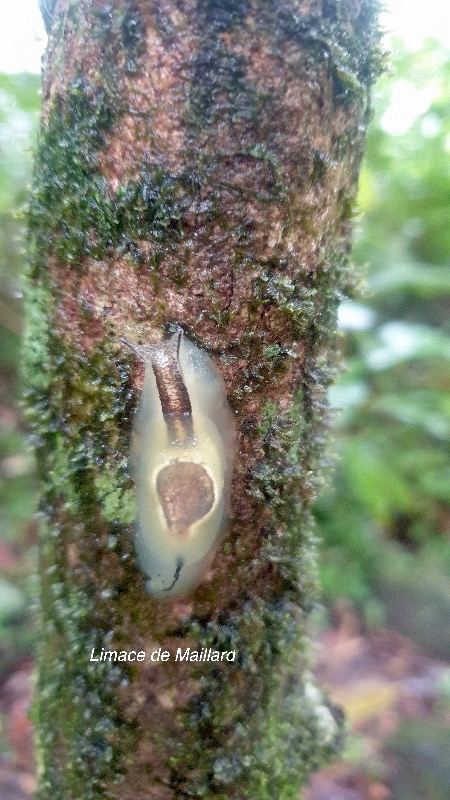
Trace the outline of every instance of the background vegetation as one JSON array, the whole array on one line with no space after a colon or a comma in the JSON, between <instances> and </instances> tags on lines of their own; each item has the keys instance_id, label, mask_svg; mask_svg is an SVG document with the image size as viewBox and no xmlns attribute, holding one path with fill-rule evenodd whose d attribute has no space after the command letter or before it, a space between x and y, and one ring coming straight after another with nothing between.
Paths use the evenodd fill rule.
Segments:
<instances>
[{"instance_id":1,"label":"background vegetation","mask_svg":"<svg viewBox=\"0 0 450 800\"><path fill-rule=\"evenodd\" d=\"M450 189L450 55L436 41L428 41L420 53L404 53L398 44L393 72L379 86L375 102L376 115L370 129L364 168L361 176L354 259L363 276L363 292L356 302L343 304L341 311L345 370L330 396L336 409L334 449L339 457L333 478L334 489L318 501L316 514L324 545L321 579L328 599L344 594L361 608L369 622L387 622L441 655L450 658L450 464L449 460L450 408L450 236L449 213ZM391 603L394 586L410 609Z\"/></svg>"},{"instance_id":2,"label":"background vegetation","mask_svg":"<svg viewBox=\"0 0 450 800\"><path fill-rule=\"evenodd\" d=\"M25 221L24 204L27 198L32 167L32 148L36 133L39 107L39 77L30 74L12 75L0 74L0 676L21 655L29 652L33 636L30 620L31 584L36 567L35 536L36 523L32 519L36 506L35 487L33 481L33 456L26 439L18 405L20 394L20 346L22 326L22 276L25 260Z\"/></svg>"},{"instance_id":3,"label":"background vegetation","mask_svg":"<svg viewBox=\"0 0 450 800\"><path fill-rule=\"evenodd\" d=\"M321 540L321 569L326 605L332 612L350 602L368 631L382 625L401 632L419 644L431 656L450 662L450 469L448 447L450 428L450 269L449 201L450 197L450 54L437 42L429 40L420 52L408 53L397 43L392 73L380 83L375 100L376 114L370 130L356 218L356 240L353 257L362 277L353 302L346 301L341 308L342 345L346 368L330 395L335 412L331 450L336 455L331 487L317 502L316 515ZM36 501L32 458L18 409L22 275L24 267L24 206L31 173L31 151L37 128L39 78L35 75L0 75L0 540L0 685L32 655L35 630L30 606L36 561L36 522L31 521ZM399 769L391 780L392 798L413 800L417 797L438 800L449 795L449 773L439 719L430 721L426 733L414 719L397 739L396 758L407 765L414 762L414 741L432 739L436 761L425 786L403 780ZM15 746L4 736L0 740L0 754ZM448 717L450 708L444 692L439 701Z\"/></svg>"}]
</instances>

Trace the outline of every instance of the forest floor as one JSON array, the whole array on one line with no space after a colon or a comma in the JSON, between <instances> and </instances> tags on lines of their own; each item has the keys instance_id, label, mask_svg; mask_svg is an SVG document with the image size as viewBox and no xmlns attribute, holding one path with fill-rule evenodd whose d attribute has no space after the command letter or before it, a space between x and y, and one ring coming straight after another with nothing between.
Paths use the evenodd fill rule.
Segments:
<instances>
[{"instance_id":1,"label":"forest floor","mask_svg":"<svg viewBox=\"0 0 450 800\"><path fill-rule=\"evenodd\" d=\"M338 610L339 626L322 632L316 641L316 672L319 683L327 688L332 702L345 710L348 733L343 759L312 776L303 800L445 800L450 797L450 664L436 659L421 651L413 641L391 630L380 628L365 629L350 603L342 601Z\"/></svg>"}]
</instances>

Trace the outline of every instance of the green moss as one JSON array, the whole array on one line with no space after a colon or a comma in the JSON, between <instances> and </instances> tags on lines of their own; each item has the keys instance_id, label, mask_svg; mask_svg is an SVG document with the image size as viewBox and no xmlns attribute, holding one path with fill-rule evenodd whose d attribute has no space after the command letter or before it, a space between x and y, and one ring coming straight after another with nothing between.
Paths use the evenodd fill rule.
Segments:
<instances>
[{"instance_id":1,"label":"green moss","mask_svg":"<svg viewBox=\"0 0 450 800\"><path fill-rule=\"evenodd\" d=\"M266 524L265 541L260 557L268 560L283 580L289 598L307 609L317 598L317 581L312 519L309 508L312 494L315 490L317 464L312 463L309 437L312 433L311 426L305 416L304 397L301 393L289 413L282 413L276 404L270 403L265 405L261 418L264 457L253 471L251 489L253 496L265 505L269 503L272 510L270 519Z\"/></svg>"},{"instance_id":2,"label":"green moss","mask_svg":"<svg viewBox=\"0 0 450 800\"><path fill-rule=\"evenodd\" d=\"M304 639L295 607L283 601L267 602L257 599L246 603L241 612L229 615L226 621L190 624L188 634L195 637L201 647L223 650L236 650L237 661L223 669L221 665L207 671L202 667L201 691L184 722L190 734L172 761L173 783L178 782L190 796L200 797L235 798L248 797L252 800L265 800L272 797L293 798L298 796L298 788L310 772L321 764L339 744L339 726L335 721L325 700L311 683L304 684L300 677ZM190 771L193 778L186 784L186 775Z\"/></svg>"},{"instance_id":3,"label":"green moss","mask_svg":"<svg viewBox=\"0 0 450 800\"><path fill-rule=\"evenodd\" d=\"M123 765L123 746L128 734L122 722L120 740L117 733L117 696L128 677L126 670L111 662L89 662L91 648L99 649L105 645L105 634L91 626L95 616L92 601L86 593L62 582L55 581L53 573L43 575L43 588L45 608L52 611L46 622L46 640L40 651L39 690L34 710L34 716L38 733L37 751L45 750L45 758L41 763L40 787L36 797L41 798L69 796L97 800L111 796L104 789L105 780L110 782L113 774L118 781Z\"/></svg>"},{"instance_id":4,"label":"green moss","mask_svg":"<svg viewBox=\"0 0 450 800\"><path fill-rule=\"evenodd\" d=\"M281 10L276 16L277 33L280 40L289 39L298 41L303 39L307 41L309 53L313 53L315 47L319 52L319 58L323 58L324 52L329 60L334 86L334 96L336 103L347 107L365 105L367 98L367 91L385 67L385 57L380 45L380 31L378 21L380 6L375 0L364 0L356 11L355 5L337 0L327 0L320 15L300 15L288 9Z\"/></svg>"},{"instance_id":5,"label":"green moss","mask_svg":"<svg viewBox=\"0 0 450 800\"><path fill-rule=\"evenodd\" d=\"M41 287L28 301L28 345L25 369L28 385L28 401L31 405L30 420L34 428L38 463L43 485L42 509L53 519L45 534L41 550L42 576L41 605L45 612L44 642L39 655L39 693L35 713L39 735L38 752L43 748L46 752L38 797L71 795L92 800L108 797L103 785L124 770L122 747L127 735L135 736L137 731L127 732L118 703L119 688L128 680L127 671L109 662L89 663L91 647L99 649L107 643L109 634L95 627L96 614L100 609L103 586L91 586L81 566L67 573L67 548L73 547L88 571L89 561L102 551L115 550L120 553L124 546L112 541L113 525L106 536L106 523L111 519L127 528L134 515L131 491L123 488L128 479L126 471L127 434L123 440L117 439L118 419L123 416L129 393L126 373L118 373L107 354L110 346L106 341L103 348L106 359L94 355L91 359L65 351L60 339L56 341L47 323L48 293ZM83 540L90 526L94 535L92 555L84 553ZM65 426L67 417L77 420L70 430ZM68 370L63 375L56 367L62 362Z\"/></svg>"},{"instance_id":6,"label":"green moss","mask_svg":"<svg viewBox=\"0 0 450 800\"><path fill-rule=\"evenodd\" d=\"M119 483L116 475L108 473L95 477L95 487L99 497L102 502L102 514L105 520L112 522L120 521L126 524L131 524L135 520L136 514L136 508L134 492L123 488L123 478Z\"/></svg>"},{"instance_id":7,"label":"green moss","mask_svg":"<svg viewBox=\"0 0 450 800\"><path fill-rule=\"evenodd\" d=\"M220 0L199 0L197 8L198 12L199 21L204 30L210 33L212 31L216 34L236 28L240 28L249 10L249 3L245 0L230 0L226 5Z\"/></svg>"},{"instance_id":8,"label":"green moss","mask_svg":"<svg viewBox=\"0 0 450 800\"><path fill-rule=\"evenodd\" d=\"M246 797L259 800L271 800L275 797L285 800L298 800L298 787L304 784L309 774L318 769L336 752L339 740L339 727L323 697L313 684L306 684L299 689L287 693L274 691L266 714L261 716L258 742L255 748L254 763L250 776L248 787L244 789Z\"/></svg>"},{"instance_id":9,"label":"green moss","mask_svg":"<svg viewBox=\"0 0 450 800\"><path fill-rule=\"evenodd\" d=\"M52 315L53 303L50 293L44 283L36 282L33 286L27 284L25 290L25 300L27 316L27 323L23 340L23 350L25 358L22 364L23 383L27 388L27 393L32 391L42 393L49 389L52 379L50 368L49 355L50 320ZM39 416L39 408L36 407L37 397L26 394L28 412L36 421Z\"/></svg>"},{"instance_id":10,"label":"green moss","mask_svg":"<svg viewBox=\"0 0 450 800\"><path fill-rule=\"evenodd\" d=\"M156 269L164 252L171 249L185 238L181 218L198 190L198 178L187 172L177 175L157 167L150 172L143 170L139 179L125 182L113 196L100 170L99 157L107 143L107 136L120 122L122 106L120 96L111 94L106 85L93 88L80 76L67 87L64 98L57 96L52 103L48 122L40 137L35 169L39 176L30 205L29 222L36 252L35 269L40 265L48 252L52 252L64 263L75 266L87 258L102 259L123 254L138 267L146 260L140 242L154 242L149 268Z\"/></svg>"},{"instance_id":11,"label":"green moss","mask_svg":"<svg viewBox=\"0 0 450 800\"><path fill-rule=\"evenodd\" d=\"M260 313L261 306L277 306L284 315L286 330L289 338L304 338L311 323L311 319L315 313L315 299L317 295L317 287L304 285L288 276L284 275L277 270L271 269L262 272L253 283L252 303L255 313Z\"/></svg>"},{"instance_id":12,"label":"green moss","mask_svg":"<svg viewBox=\"0 0 450 800\"><path fill-rule=\"evenodd\" d=\"M102 201L106 195L106 186L98 171L98 153L105 144L105 131L110 129L112 121L112 108L105 91L99 88L95 94L81 77L73 81L64 100L60 97L54 98L48 126L41 133L36 160L36 171L39 176L30 207L30 229L40 261L51 250L69 264L74 263L83 255L91 252L90 237L93 229L103 218Z\"/></svg>"},{"instance_id":13,"label":"green moss","mask_svg":"<svg viewBox=\"0 0 450 800\"><path fill-rule=\"evenodd\" d=\"M146 32L144 20L138 4L135 0L124 0L118 8L105 4L91 11L91 19L95 20L93 31L93 36L100 42L103 47L108 47L112 57L107 62L110 71L108 75L108 84L114 85L112 70L116 70L118 81L123 77L123 71L126 76L134 76L143 67L142 60L146 50L145 34ZM119 67L120 56L125 56L122 73Z\"/></svg>"},{"instance_id":14,"label":"green moss","mask_svg":"<svg viewBox=\"0 0 450 800\"><path fill-rule=\"evenodd\" d=\"M223 38L223 33L238 28L243 24L249 10L248 3L241 0L231 0L225 4L217 0L200 0L197 6L197 14L196 25L201 45L193 60L193 79L190 86L187 122L192 131L196 133L207 127L214 127L223 116L224 110L233 107L233 119L235 123L257 117L259 108L258 92L245 78L245 60L226 45Z\"/></svg>"}]
</instances>

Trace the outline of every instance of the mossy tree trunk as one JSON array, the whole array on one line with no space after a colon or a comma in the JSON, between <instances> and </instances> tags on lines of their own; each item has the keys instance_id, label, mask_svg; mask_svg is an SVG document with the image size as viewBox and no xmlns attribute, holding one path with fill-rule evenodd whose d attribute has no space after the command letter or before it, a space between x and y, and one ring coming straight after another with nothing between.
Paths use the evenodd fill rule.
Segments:
<instances>
[{"instance_id":1,"label":"mossy tree trunk","mask_svg":"<svg viewBox=\"0 0 450 800\"><path fill-rule=\"evenodd\" d=\"M57 800L206 797L290 800L296 797L306 776L329 756L339 738L339 728L321 695L308 680L303 616L316 597L315 551L309 510L320 480L327 387L335 369L336 306L350 284L348 257L351 219L369 109L369 90L381 64L375 3L370 0L100 0L59 0L52 18L44 71L43 111L30 216L31 257L25 368L43 490L41 562L41 645L36 715L41 798ZM134 492L127 465L131 421L142 382L142 369L118 341L123 336L135 342L156 343L180 325L219 364L237 420L238 440L228 533L206 580L185 600L159 602L147 596L133 553ZM89 661L92 648L151 651L161 647L171 652L170 661L133 664ZM236 663L175 662L176 648L236 650Z\"/></svg>"}]
</instances>

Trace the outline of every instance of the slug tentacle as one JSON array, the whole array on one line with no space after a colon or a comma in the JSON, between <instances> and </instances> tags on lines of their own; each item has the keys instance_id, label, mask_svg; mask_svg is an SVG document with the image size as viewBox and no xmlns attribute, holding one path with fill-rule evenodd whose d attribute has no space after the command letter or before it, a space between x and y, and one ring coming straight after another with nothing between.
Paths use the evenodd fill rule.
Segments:
<instances>
[{"instance_id":1,"label":"slug tentacle","mask_svg":"<svg viewBox=\"0 0 450 800\"><path fill-rule=\"evenodd\" d=\"M120 340L146 363L143 391L134 429L132 468L137 497L136 547L139 564L148 578L146 586L150 594L160 597L171 597L191 592L205 575L220 541L228 505L234 449L234 416L228 405L223 380L208 355L188 341L180 330L167 342L157 346L135 345L124 339Z\"/></svg>"}]
</instances>

